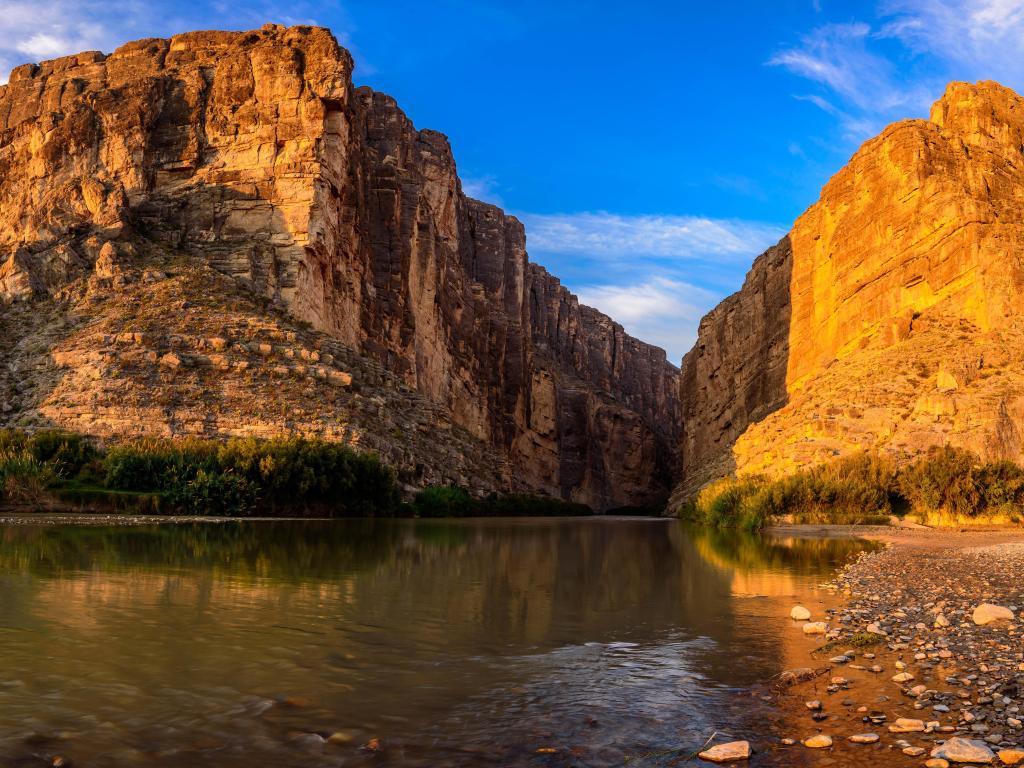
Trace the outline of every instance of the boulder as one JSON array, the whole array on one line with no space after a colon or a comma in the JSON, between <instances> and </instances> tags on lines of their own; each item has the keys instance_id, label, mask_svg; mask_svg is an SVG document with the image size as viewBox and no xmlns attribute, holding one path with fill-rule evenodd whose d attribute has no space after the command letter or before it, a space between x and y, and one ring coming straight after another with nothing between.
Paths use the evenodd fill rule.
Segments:
<instances>
[{"instance_id":1,"label":"boulder","mask_svg":"<svg viewBox=\"0 0 1024 768\"><path fill-rule=\"evenodd\" d=\"M989 764L997 757L984 741L956 737L934 748L931 753L931 757L944 759L952 763Z\"/></svg>"},{"instance_id":2,"label":"boulder","mask_svg":"<svg viewBox=\"0 0 1024 768\"><path fill-rule=\"evenodd\" d=\"M1015 617L1014 611L1002 606L986 603L982 603L976 607L972 615L972 619L976 625L983 626L996 622L1005 621L1012 621Z\"/></svg>"}]
</instances>

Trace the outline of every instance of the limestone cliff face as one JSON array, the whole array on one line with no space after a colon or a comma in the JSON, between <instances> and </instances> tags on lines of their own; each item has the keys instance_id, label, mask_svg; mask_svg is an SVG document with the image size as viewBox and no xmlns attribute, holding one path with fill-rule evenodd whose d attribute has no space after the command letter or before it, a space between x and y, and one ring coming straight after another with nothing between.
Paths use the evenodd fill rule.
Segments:
<instances>
[{"instance_id":1,"label":"limestone cliff face","mask_svg":"<svg viewBox=\"0 0 1024 768\"><path fill-rule=\"evenodd\" d=\"M1024 100L996 83L953 83L933 108L930 119L899 122L864 144L847 165L827 183L820 198L796 222L786 241L758 259L743 289L704 319L697 346L684 360L681 391L684 419L682 494L722 471L781 473L860 448L885 451L901 459L943 442L970 448L985 456L1024 459L1019 432L1024 424L1024 188ZM724 385L708 383L708 370Z\"/></svg>"},{"instance_id":2,"label":"limestone cliff face","mask_svg":"<svg viewBox=\"0 0 1024 768\"><path fill-rule=\"evenodd\" d=\"M10 316L19 301L81 303L92 292L104 309L145 274L175 274L174 258L188 258L187 275L209 267L264 303L255 312L284 312L283 324L305 323L316 338L345 348L433 407L493 459L482 487L547 491L602 507L653 502L668 489L678 440L677 373L661 351L631 338L612 320L584 306L544 270L528 262L524 228L501 210L463 196L449 144L442 134L415 128L390 97L351 85L352 59L325 29L268 27L248 33L204 32L130 43L111 54L89 53L16 69L0 92L0 294ZM46 420L62 424L69 412L88 413L86 403L65 411L48 400L55 390L40 386L17 397L19 419L31 418L47 401ZM213 433L245 431L244 416L183 430L169 406L159 429ZM431 479L443 474L424 447L398 450L413 474L429 463ZM364 417L363 432L377 432L376 444L400 441L401 427L376 428ZM117 433L118 416L108 410L94 415L93 431ZM165 321L188 336L188 311ZM256 415L288 430L288 420L262 409ZM467 457L452 472L475 474ZM261 345L240 333L239 343Z\"/></svg>"}]
</instances>

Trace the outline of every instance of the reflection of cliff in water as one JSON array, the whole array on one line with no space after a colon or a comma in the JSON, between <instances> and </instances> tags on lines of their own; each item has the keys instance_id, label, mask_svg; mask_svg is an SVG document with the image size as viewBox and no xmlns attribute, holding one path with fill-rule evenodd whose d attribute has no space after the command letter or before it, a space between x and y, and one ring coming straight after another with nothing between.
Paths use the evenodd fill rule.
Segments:
<instances>
[{"instance_id":1,"label":"reflection of cliff in water","mask_svg":"<svg viewBox=\"0 0 1024 768\"><path fill-rule=\"evenodd\" d=\"M167 765L219 764L222 768L301 762L290 735L296 730L350 728L362 738L383 737L402 757L395 765L530 765L536 748L554 741L584 748L586 765L620 765L625 756L698 743L723 725L754 736L762 714L737 688L768 678L786 663L804 638L787 617L793 590L808 589L857 543L769 542L688 529L675 521L591 519L523 520L270 522L122 527L0 527L0 654L12 679L24 681L24 688L0 689L0 759L22 754L23 723L31 720L47 731L73 730L84 713L99 713L117 728L82 736L75 762L107 768L102 756L124 742L172 751L184 742L216 745L195 750ZM289 696L311 701L310 708L264 711L262 701Z\"/></svg>"},{"instance_id":2,"label":"reflection of cliff in water","mask_svg":"<svg viewBox=\"0 0 1024 768\"><path fill-rule=\"evenodd\" d=\"M542 525L528 520L462 521L350 521L165 525L141 527L9 527L1 530L0 570L30 572L46 579L97 580L105 573L132 573L132 592L189 589L200 599L269 595L277 583L342 587L345 603L372 606L372 612L404 614L411 619L404 630L416 631L415 617L421 608L442 603L451 621L436 627L437 641L469 648L497 636L510 643L537 643L549 647L574 642L582 633L595 640L657 641L669 633L703 634L719 643L731 641L730 599L746 595L793 595L799 576L823 574L866 545L839 539L770 539L754 535L683 527L662 521L545 521Z\"/></svg>"}]
</instances>

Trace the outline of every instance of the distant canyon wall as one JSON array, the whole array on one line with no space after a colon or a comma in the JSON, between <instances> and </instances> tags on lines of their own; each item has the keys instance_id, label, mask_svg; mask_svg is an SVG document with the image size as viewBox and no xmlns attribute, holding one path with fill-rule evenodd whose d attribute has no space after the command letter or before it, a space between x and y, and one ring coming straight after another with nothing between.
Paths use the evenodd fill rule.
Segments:
<instances>
[{"instance_id":1,"label":"distant canyon wall","mask_svg":"<svg viewBox=\"0 0 1024 768\"><path fill-rule=\"evenodd\" d=\"M671 487L679 439L678 372L658 349L628 336L615 321L581 304L554 277L528 260L523 225L495 207L464 196L450 147L443 134L415 128L390 97L352 84L352 60L326 29L270 26L252 32L199 32L129 43L108 56L94 52L16 68L0 93L0 295L6 303L63 296L62 291L104 263L139 258L149 244L203 260L270 303L373 361L450 415L453 422L508 461L503 489L545 491L605 508L658 502Z\"/></svg>"}]
</instances>

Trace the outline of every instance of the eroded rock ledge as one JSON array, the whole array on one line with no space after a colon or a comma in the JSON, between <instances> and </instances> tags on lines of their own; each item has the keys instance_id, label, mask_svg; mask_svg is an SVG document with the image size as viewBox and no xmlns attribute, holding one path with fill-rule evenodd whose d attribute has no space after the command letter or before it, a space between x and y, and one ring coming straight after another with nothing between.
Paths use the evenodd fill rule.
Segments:
<instances>
[{"instance_id":1,"label":"eroded rock ledge","mask_svg":"<svg viewBox=\"0 0 1024 768\"><path fill-rule=\"evenodd\" d=\"M358 396L388 399L400 384L488 455L485 473L471 447L452 453L402 440L411 425L360 415L363 438L404 459L403 469L430 480L476 476L483 488L543 491L604 507L655 502L669 489L678 441L677 372L660 350L630 337L614 321L585 306L527 257L524 227L501 210L463 195L449 144L443 134L415 128L390 97L352 85L352 59L323 28L268 26L252 32L199 32L129 43L108 56L94 52L16 68L0 93L0 294L6 308L4 424L63 424L101 434L121 434L127 425L170 433L236 434L259 422L259 432L332 431L330 407L313 423L290 417L271 383L263 384L232 355L261 355L259 333L232 335L232 329L257 327L262 313L276 307L288 315L276 332L287 336L296 322L344 349L388 377L335 385L309 359L287 363L315 387L362 387ZM117 346L54 331L54 324L16 323L13 303L35 301L59 328L62 309L73 308L75 328L89 316L111 327L99 340L135 332L148 307L124 311L125 287L141 281L152 261L165 273L198 277L205 264L265 302L235 310L225 333L194 333L187 295L150 310L186 305L159 318L168 333L155 352L177 355L181 366L158 363L159 376L146 382L125 366L96 364ZM204 419L196 415L208 390L193 386L186 416L181 381L203 378L171 371L216 369L218 385L257 386L246 407ZM142 421L108 392L117 386L144 391L161 404ZM133 302L153 293L172 295L176 287L133 292ZM224 339L228 350L206 349L210 338ZM173 338L202 340L181 352ZM211 298L216 305L219 281L210 279Z\"/></svg>"}]
</instances>

